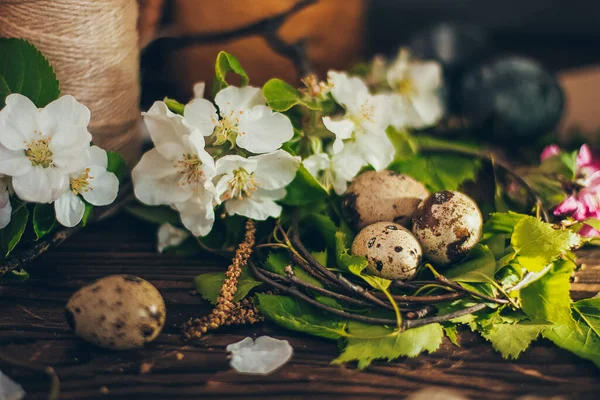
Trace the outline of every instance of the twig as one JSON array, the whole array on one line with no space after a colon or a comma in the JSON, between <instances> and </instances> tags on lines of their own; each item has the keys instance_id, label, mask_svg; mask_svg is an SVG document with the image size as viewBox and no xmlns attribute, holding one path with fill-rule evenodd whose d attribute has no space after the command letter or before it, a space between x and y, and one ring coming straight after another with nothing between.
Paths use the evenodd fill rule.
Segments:
<instances>
[{"instance_id":1,"label":"twig","mask_svg":"<svg viewBox=\"0 0 600 400\"><path fill-rule=\"evenodd\" d=\"M540 211L544 222L550 222L551 220L548 213L545 209L541 198L529 183L517 173L507 164L502 161L495 159L491 153L486 151L480 151L475 149L457 148L450 148L432 145L419 145L419 150L427 152L450 153L477 158L490 163L493 167L497 167L526 189L530 198Z\"/></svg>"},{"instance_id":2,"label":"twig","mask_svg":"<svg viewBox=\"0 0 600 400\"><path fill-rule=\"evenodd\" d=\"M449 321L453 319L479 311L485 308L486 306L483 302L470 307L463 309L447 314L433 317L425 318L414 320L404 320L404 325L406 329L410 329L434 323Z\"/></svg>"},{"instance_id":3,"label":"twig","mask_svg":"<svg viewBox=\"0 0 600 400\"><path fill-rule=\"evenodd\" d=\"M18 248L9 255L0 268L0 277L14 270L19 269L30 263L49 249L57 247L74 234L80 231L84 227L80 224L74 227L61 229L52 233L47 237L39 241L32 242L26 246ZM134 200L131 183L129 182L120 188L120 195L112 205L96 209L88 221L88 223L101 221L115 214L126 206L130 202Z\"/></svg>"},{"instance_id":4,"label":"twig","mask_svg":"<svg viewBox=\"0 0 600 400\"><path fill-rule=\"evenodd\" d=\"M309 6L316 3L318 0L300 0L289 9L276 15L264 18L245 26L227 31L214 33L201 33L187 34L183 35L176 32L176 29L170 28L156 35L152 43L160 42L167 49L171 51L194 45L226 42L244 37L260 35L264 37L267 43L273 51L291 60L294 64L300 77L306 76L312 73L312 68L306 55L305 46L306 39L302 39L295 43L287 43L280 38L278 32L280 27L292 16Z\"/></svg>"},{"instance_id":5,"label":"twig","mask_svg":"<svg viewBox=\"0 0 600 400\"><path fill-rule=\"evenodd\" d=\"M203 243L200 237L194 236L194 237L201 249L207 252L218 256L221 257L229 259L233 257L234 253L235 252L225 250L212 248Z\"/></svg>"},{"instance_id":6,"label":"twig","mask_svg":"<svg viewBox=\"0 0 600 400\"><path fill-rule=\"evenodd\" d=\"M0 354L0 360L10 365L28 370L37 373L43 374L47 376L50 381L50 385L48 397L48 400L56 400L59 398L60 390L60 381L58 376L54 368L50 366L40 365L31 363L21 360L13 358L5 354Z\"/></svg>"}]
</instances>

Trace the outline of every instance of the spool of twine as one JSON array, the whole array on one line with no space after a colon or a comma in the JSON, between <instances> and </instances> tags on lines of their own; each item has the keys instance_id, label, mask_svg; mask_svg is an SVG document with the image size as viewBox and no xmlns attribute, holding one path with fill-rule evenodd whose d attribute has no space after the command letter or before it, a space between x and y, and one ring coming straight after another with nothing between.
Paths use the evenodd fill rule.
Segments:
<instances>
[{"instance_id":1,"label":"spool of twine","mask_svg":"<svg viewBox=\"0 0 600 400\"><path fill-rule=\"evenodd\" d=\"M138 10L136 0L0 0L0 37L22 38L31 42L47 57L54 68L61 86L61 93L72 95L91 110L90 130L94 143L105 149L120 152L130 165L136 161L139 155L141 141L138 129L140 116L139 105L139 58L138 35L136 27Z\"/></svg>"}]
</instances>

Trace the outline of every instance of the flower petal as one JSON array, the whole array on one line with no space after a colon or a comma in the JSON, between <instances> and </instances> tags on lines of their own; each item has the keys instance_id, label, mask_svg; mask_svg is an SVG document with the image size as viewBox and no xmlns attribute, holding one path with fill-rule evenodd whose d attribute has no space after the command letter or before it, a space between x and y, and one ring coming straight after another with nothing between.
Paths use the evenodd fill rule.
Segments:
<instances>
[{"instance_id":1,"label":"flower petal","mask_svg":"<svg viewBox=\"0 0 600 400\"><path fill-rule=\"evenodd\" d=\"M559 147L559 146L552 144L554 145L549 145L544 148L540 156L540 161L543 161L553 156L558 155L559 155L561 151Z\"/></svg>"},{"instance_id":2,"label":"flower petal","mask_svg":"<svg viewBox=\"0 0 600 400\"><path fill-rule=\"evenodd\" d=\"M362 159L378 171L385 169L394 159L395 150L393 145L386 135L365 134L358 135L358 136L353 145L352 153L361 155Z\"/></svg>"},{"instance_id":3,"label":"flower petal","mask_svg":"<svg viewBox=\"0 0 600 400\"><path fill-rule=\"evenodd\" d=\"M213 194L207 191L199 191L198 194L194 196L189 200L185 202L175 204L174 207L179 211L183 225L195 236L206 236L212 229L215 219L214 210L212 204L213 198Z\"/></svg>"},{"instance_id":4,"label":"flower petal","mask_svg":"<svg viewBox=\"0 0 600 400\"><path fill-rule=\"evenodd\" d=\"M90 164L92 165L96 165L102 167L106 169L108 165L108 159L107 152L103 149L97 146L91 146L89 150L90 152Z\"/></svg>"},{"instance_id":5,"label":"flower petal","mask_svg":"<svg viewBox=\"0 0 600 400\"><path fill-rule=\"evenodd\" d=\"M285 187L293 180L300 165L300 157L295 157L283 150L277 150L271 153L250 157L249 160L256 160L257 164L255 172L255 179L260 188L267 190L273 190Z\"/></svg>"},{"instance_id":6,"label":"flower petal","mask_svg":"<svg viewBox=\"0 0 600 400\"><path fill-rule=\"evenodd\" d=\"M190 234L188 231L175 227L168 223L165 223L160 226L157 232L157 247L159 252L162 253L166 248L171 247L178 246L190 236Z\"/></svg>"},{"instance_id":7,"label":"flower petal","mask_svg":"<svg viewBox=\"0 0 600 400\"><path fill-rule=\"evenodd\" d=\"M591 226L586 224L584 224L582 228L579 230L578 234L584 237L599 237L600 235L600 231L597 230Z\"/></svg>"},{"instance_id":8,"label":"flower petal","mask_svg":"<svg viewBox=\"0 0 600 400\"><path fill-rule=\"evenodd\" d=\"M28 172L33 167L29 159L25 155L23 150L10 150L0 144L0 174L4 174L10 176L14 176L21 175Z\"/></svg>"},{"instance_id":9,"label":"flower petal","mask_svg":"<svg viewBox=\"0 0 600 400\"><path fill-rule=\"evenodd\" d=\"M156 148L164 157L170 160L176 160L184 154L185 150L182 142L184 135L190 134L191 128L185 124L183 117L172 112L168 108L164 102L156 101L153 105L147 112L142 114L144 122Z\"/></svg>"},{"instance_id":10,"label":"flower petal","mask_svg":"<svg viewBox=\"0 0 600 400\"><path fill-rule=\"evenodd\" d=\"M420 62L413 61L410 64L408 72L415 88L418 93L435 93L436 90L441 87L443 79L442 76L442 69L440 64L434 61Z\"/></svg>"},{"instance_id":11,"label":"flower petal","mask_svg":"<svg viewBox=\"0 0 600 400\"><path fill-rule=\"evenodd\" d=\"M355 129L355 124L351 121L343 119L341 120L335 121L328 117L323 117L322 119L323 123L328 130L335 134L336 138L333 144L333 154L338 153L342 150L344 145L342 140L350 139Z\"/></svg>"},{"instance_id":12,"label":"flower petal","mask_svg":"<svg viewBox=\"0 0 600 400\"><path fill-rule=\"evenodd\" d=\"M229 200L225 202L225 207L229 215L241 215L256 220L265 220L270 217L276 218L280 216L282 210L281 206L277 205L273 200L262 199L255 194L251 197L248 197L240 200L236 199Z\"/></svg>"},{"instance_id":13,"label":"flower petal","mask_svg":"<svg viewBox=\"0 0 600 400\"><path fill-rule=\"evenodd\" d=\"M249 174L255 171L257 167L257 160L252 158L246 158L236 155L228 155L224 156L217 160L216 165L216 175L228 174L240 168L245 169Z\"/></svg>"},{"instance_id":14,"label":"flower petal","mask_svg":"<svg viewBox=\"0 0 600 400\"><path fill-rule=\"evenodd\" d=\"M316 154L312 155L305 159L302 163L306 169L316 180L320 171L327 169L330 165L330 159L327 153Z\"/></svg>"},{"instance_id":15,"label":"flower petal","mask_svg":"<svg viewBox=\"0 0 600 400\"><path fill-rule=\"evenodd\" d=\"M89 169L89 190L84 191L81 193L85 200L91 204L97 206L104 206L113 203L117 196L119 187L119 182L115 174L98 165L92 165L88 167Z\"/></svg>"},{"instance_id":16,"label":"flower petal","mask_svg":"<svg viewBox=\"0 0 600 400\"><path fill-rule=\"evenodd\" d=\"M180 181L182 176L174 166L172 161L165 159L155 148L144 154L144 155L132 172L132 178L134 185L134 191L137 198L144 203L150 205L169 205L175 203L187 201L192 195L192 191L189 185L180 185Z\"/></svg>"},{"instance_id":17,"label":"flower petal","mask_svg":"<svg viewBox=\"0 0 600 400\"><path fill-rule=\"evenodd\" d=\"M565 200L556 207L553 212L556 216L564 215L568 215L574 212L578 207L578 202L574 196L568 196Z\"/></svg>"},{"instance_id":18,"label":"flower petal","mask_svg":"<svg viewBox=\"0 0 600 400\"><path fill-rule=\"evenodd\" d=\"M234 86L230 86L218 92L214 100L218 107L221 117L225 118L240 115L240 112L244 112L258 105L265 105L266 101L260 88L249 86L247 86L240 88Z\"/></svg>"},{"instance_id":19,"label":"flower petal","mask_svg":"<svg viewBox=\"0 0 600 400\"><path fill-rule=\"evenodd\" d=\"M38 124L39 113L37 107L26 97L20 94L10 94L6 99L6 105L0 112L0 142L10 150L17 150L25 148L25 143L34 138L34 131L40 131L40 127Z\"/></svg>"},{"instance_id":20,"label":"flower petal","mask_svg":"<svg viewBox=\"0 0 600 400\"><path fill-rule=\"evenodd\" d=\"M287 340L280 340L267 336L262 336L254 340L248 337L239 342L228 345L226 350L232 353L230 364L233 369L240 373L251 374L266 375L271 373L291 359L293 353L293 349Z\"/></svg>"},{"instance_id":21,"label":"flower petal","mask_svg":"<svg viewBox=\"0 0 600 400\"><path fill-rule=\"evenodd\" d=\"M68 227L74 227L82 220L85 210L85 203L71 191L67 190L63 195L56 200L54 204L57 221L62 225Z\"/></svg>"},{"instance_id":22,"label":"flower petal","mask_svg":"<svg viewBox=\"0 0 600 400\"><path fill-rule=\"evenodd\" d=\"M414 108L419 116L419 121L412 124L414 128L421 128L433 125L443 116L444 110L439 96L435 93L429 92L431 93L424 93L410 97Z\"/></svg>"},{"instance_id":23,"label":"flower petal","mask_svg":"<svg viewBox=\"0 0 600 400\"><path fill-rule=\"evenodd\" d=\"M10 200L10 196L8 188L8 180L5 178L0 180L0 229L5 228L9 223L11 219L12 212L12 208Z\"/></svg>"},{"instance_id":24,"label":"flower petal","mask_svg":"<svg viewBox=\"0 0 600 400\"><path fill-rule=\"evenodd\" d=\"M334 190L338 195L342 195L347 190L347 182L350 182L359 172L365 163L359 155L352 152L350 147L349 149L333 156L332 159L332 165L334 180L332 183Z\"/></svg>"},{"instance_id":25,"label":"flower petal","mask_svg":"<svg viewBox=\"0 0 600 400\"><path fill-rule=\"evenodd\" d=\"M13 177L12 184L16 194L22 200L27 202L48 203L53 200L53 191L51 178L48 169L36 167L30 169L27 173Z\"/></svg>"},{"instance_id":26,"label":"flower petal","mask_svg":"<svg viewBox=\"0 0 600 400\"><path fill-rule=\"evenodd\" d=\"M359 77L350 77L345 73L333 71L328 71L328 81L331 88L331 93L336 102L341 105L352 113L356 113L360 111L360 107L361 103L358 99L363 97L369 93L367 86Z\"/></svg>"},{"instance_id":27,"label":"flower petal","mask_svg":"<svg viewBox=\"0 0 600 400\"><path fill-rule=\"evenodd\" d=\"M368 118L361 118L361 125L367 132L385 135L385 129L390 125L392 116L392 104L389 95L382 95L371 96L367 96L361 104L360 113L362 114L364 109L369 110Z\"/></svg>"},{"instance_id":28,"label":"flower petal","mask_svg":"<svg viewBox=\"0 0 600 400\"><path fill-rule=\"evenodd\" d=\"M279 113L275 113L269 108L265 106L256 106L249 111L241 120L238 126L238 136L236 142L238 146L256 154L265 153L273 151L280 148L283 143L289 140L293 137L293 127L289 119L284 115Z\"/></svg>"},{"instance_id":29,"label":"flower petal","mask_svg":"<svg viewBox=\"0 0 600 400\"><path fill-rule=\"evenodd\" d=\"M196 98L184 107L184 118L192 127L199 129L203 136L208 136L212 134L217 123L218 119L217 111L214 105L208 100L200 98Z\"/></svg>"}]
</instances>

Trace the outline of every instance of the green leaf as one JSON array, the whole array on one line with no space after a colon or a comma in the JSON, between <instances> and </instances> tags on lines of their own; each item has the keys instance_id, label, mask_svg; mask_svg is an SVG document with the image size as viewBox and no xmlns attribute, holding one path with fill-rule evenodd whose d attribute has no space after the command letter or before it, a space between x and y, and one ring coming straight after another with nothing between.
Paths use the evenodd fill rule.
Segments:
<instances>
[{"instance_id":1,"label":"green leaf","mask_svg":"<svg viewBox=\"0 0 600 400\"><path fill-rule=\"evenodd\" d=\"M283 276L287 276L285 272L285 267L290 265L291 260L287 255L283 253L279 253L271 252L268 256L266 261L263 266L265 269ZM316 279L300 267L294 266L293 271L297 278L314 286L323 287L320 281Z\"/></svg>"},{"instance_id":2,"label":"green leaf","mask_svg":"<svg viewBox=\"0 0 600 400\"><path fill-rule=\"evenodd\" d=\"M321 202L327 199L328 193L302 164L296 174L294 179L286 188L286 196L279 202L286 205L297 206Z\"/></svg>"},{"instance_id":3,"label":"green leaf","mask_svg":"<svg viewBox=\"0 0 600 400\"><path fill-rule=\"evenodd\" d=\"M181 115L183 115L185 107L185 106L186 105L181 103L176 100L166 97L163 100L163 101L171 112Z\"/></svg>"},{"instance_id":4,"label":"green leaf","mask_svg":"<svg viewBox=\"0 0 600 400\"><path fill-rule=\"evenodd\" d=\"M81 223L83 227L85 227L93 213L94 207L94 206L89 203L84 199L83 199L85 206L84 215L83 215Z\"/></svg>"},{"instance_id":5,"label":"green leaf","mask_svg":"<svg viewBox=\"0 0 600 400\"><path fill-rule=\"evenodd\" d=\"M343 271L350 271L352 266L355 265L354 271L362 272L367 266L368 262L366 258L361 256L354 256L349 254L349 248L350 246L347 242L346 235L343 231L338 231L335 236L336 240L336 264L339 269Z\"/></svg>"},{"instance_id":6,"label":"green leaf","mask_svg":"<svg viewBox=\"0 0 600 400\"><path fill-rule=\"evenodd\" d=\"M225 281L225 272L215 272L198 275L194 279L196 290L203 298L213 304L215 304L220 292L221 287ZM236 302L246 297L251 290L256 287L262 285L262 282L255 279L250 275L247 268L242 268L240 278L239 276L237 290L232 301Z\"/></svg>"},{"instance_id":7,"label":"green leaf","mask_svg":"<svg viewBox=\"0 0 600 400\"><path fill-rule=\"evenodd\" d=\"M60 96L59 84L53 69L48 61L32 44L22 39L0 38L0 72L0 109L4 106L6 97L12 93L19 93L27 97L38 107L43 107L55 100Z\"/></svg>"},{"instance_id":8,"label":"green leaf","mask_svg":"<svg viewBox=\"0 0 600 400\"><path fill-rule=\"evenodd\" d=\"M572 305L573 322L566 324L562 324L551 326L543 331L543 336L556 344L557 346L572 352L582 358L590 360L600 368L600 298L593 298L578 301Z\"/></svg>"},{"instance_id":9,"label":"green leaf","mask_svg":"<svg viewBox=\"0 0 600 400\"><path fill-rule=\"evenodd\" d=\"M179 214L171 208L167 206L148 206L141 203L136 203L127 207L126 211L138 218L150 223L160 225L167 223L177 227L181 225Z\"/></svg>"},{"instance_id":10,"label":"green leaf","mask_svg":"<svg viewBox=\"0 0 600 400\"><path fill-rule=\"evenodd\" d=\"M39 240L40 239L53 230L57 223L55 215L55 210L53 204L36 204L34 208L32 220L33 224L34 231L36 235L36 239Z\"/></svg>"},{"instance_id":11,"label":"green leaf","mask_svg":"<svg viewBox=\"0 0 600 400\"><path fill-rule=\"evenodd\" d=\"M227 74L231 72L239 76L240 78L240 86L246 86L249 82L249 78L239 62L234 56L226 52L222 51L218 54L216 61L215 68L217 90L220 90L230 85L227 81Z\"/></svg>"},{"instance_id":12,"label":"green leaf","mask_svg":"<svg viewBox=\"0 0 600 400\"><path fill-rule=\"evenodd\" d=\"M20 241L25 230L29 217L29 211L26 204L14 198L11 199L12 205L12 213L10 222L4 229L0 230L0 248L2 253L1 256L8 256L10 253Z\"/></svg>"},{"instance_id":13,"label":"green leaf","mask_svg":"<svg viewBox=\"0 0 600 400\"><path fill-rule=\"evenodd\" d=\"M346 322L336 316L313 307L302 301L286 296L263 294L256 294L258 302L257 307L266 318L286 328L330 339L337 339L347 334L345 331Z\"/></svg>"},{"instance_id":14,"label":"green leaf","mask_svg":"<svg viewBox=\"0 0 600 400\"><path fill-rule=\"evenodd\" d=\"M494 275L496 271L496 262L493 254L488 247L480 244L478 244L470 251L461 263L449 269L444 275L447 278L456 282L486 283L489 282L494 281Z\"/></svg>"},{"instance_id":15,"label":"green leaf","mask_svg":"<svg viewBox=\"0 0 600 400\"><path fill-rule=\"evenodd\" d=\"M107 158L108 160L107 171L114 173L119 180L121 182L127 171L127 166L123 158L120 153L111 151L107 151Z\"/></svg>"},{"instance_id":16,"label":"green leaf","mask_svg":"<svg viewBox=\"0 0 600 400\"><path fill-rule=\"evenodd\" d=\"M262 91L269 106L275 111L280 112L284 112L299 104L303 105L312 110L319 110L320 108L316 102L310 101L305 101L301 92L291 85L281 80L282 79L273 78L264 84Z\"/></svg>"},{"instance_id":17,"label":"green leaf","mask_svg":"<svg viewBox=\"0 0 600 400\"><path fill-rule=\"evenodd\" d=\"M412 138L407 132L403 130L399 131L390 126L386 129L386 133L393 145L395 150L395 154L394 161L400 161L408 159L414 157L417 152L417 147Z\"/></svg>"},{"instance_id":18,"label":"green leaf","mask_svg":"<svg viewBox=\"0 0 600 400\"><path fill-rule=\"evenodd\" d=\"M446 155L434 154L430 155L418 154L408 159L393 162L388 168L393 171L409 175L426 185L433 192L444 190L457 190L464 181L474 181L481 163L478 159L454 155Z\"/></svg>"},{"instance_id":19,"label":"green leaf","mask_svg":"<svg viewBox=\"0 0 600 400\"><path fill-rule=\"evenodd\" d=\"M522 309L530 318L545 320L557 324L567 323L571 320L570 303L571 305L570 290L570 278L575 268L575 264L571 261L566 259L559 259L553 263L549 271L540 278L519 291L519 296L521 300Z\"/></svg>"},{"instance_id":20,"label":"green leaf","mask_svg":"<svg viewBox=\"0 0 600 400\"><path fill-rule=\"evenodd\" d=\"M437 350L442 342L444 333L441 324L434 323L408 330L397 334L393 333L388 336L376 339L366 338L357 338L351 337L347 338L347 343L340 356L333 361L334 365L352 361L358 361L358 368L363 369L369 366L372 361L379 359L384 359L389 361L403 356L410 357L414 357L426 351L431 353ZM353 335L353 331L350 325L349 331Z\"/></svg>"},{"instance_id":21,"label":"green leaf","mask_svg":"<svg viewBox=\"0 0 600 400\"><path fill-rule=\"evenodd\" d=\"M512 235L516 224L527 215L511 212L506 213L494 213L490 214L489 219L485 223L483 227L483 236L482 241L494 240L493 237L498 234Z\"/></svg>"},{"instance_id":22,"label":"green leaf","mask_svg":"<svg viewBox=\"0 0 600 400\"><path fill-rule=\"evenodd\" d=\"M534 217L529 216L525 216L515 225L513 234L511 240L511 244L517 254L515 260L524 268L532 272L538 272L540 271L559 256L579 244L580 240L578 235L568 230L554 230L551 225L543 222Z\"/></svg>"},{"instance_id":23,"label":"green leaf","mask_svg":"<svg viewBox=\"0 0 600 400\"><path fill-rule=\"evenodd\" d=\"M25 281L29 279L30 278L30 274L25 270L21 268L22 269L16 270L16 269L11 271L10 278L11 278L18 281Z\"/></svg>"},{"instance_id":24,"label":"green leaf","mask_svg":"<svg viewBox=\"0 0 600 400\"><path fill-rule=\"evenodd\" d=\"M597 230L600 230L600 221L599 219L595 219L591 218L593 219L588 219L584 221L583 222L588 225Z\"/></svg>"},{"instance_id":25,"label":"green leaf","mask_svg":"<svg viewBox=\"0 0 600 400\"><path fill-rule=\"evenodd\" d=\"M446 324L444 325L443 326L444 332L446 336L455 346L460 347L460 344L458 340L458 329L456 325Z\"/></svg>"},{"instance_id":26,"label":"green leaf","mask_svg":"<svg viewBox=\"0 0 600 400\"><path fill-rule=\"evenodd\" d=\"M496 324L487 332L482 332L482 336L487 340L491 342L495 350L501 353L502 357L506 359L510 358L515 359L524 351L526 350L533 341L537 339L542 332L548 325L525 321L514 324L507 324L509 323Z\"/></svg>"},{"instance_id":27,"label":"green leaf","mask_svg":"<svg viewBox=\"0 0 600 400\"><path fill-rule=\"evenodd\" d=\"M328 248L333 252L336 248L336 240L335 236L338 228L333 221L329 217L322 214L311 214L303 219L303 223L315 228L320 233L324 240Z\"/></svg>"}]
</instances>

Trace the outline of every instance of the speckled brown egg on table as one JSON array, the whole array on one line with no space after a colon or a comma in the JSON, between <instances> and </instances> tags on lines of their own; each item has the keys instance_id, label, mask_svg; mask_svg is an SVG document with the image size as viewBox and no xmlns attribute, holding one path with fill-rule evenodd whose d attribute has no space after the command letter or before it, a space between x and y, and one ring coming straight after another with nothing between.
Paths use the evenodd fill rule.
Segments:
<instances>
[{"instance_id":1,"label":"speckled brown egg on table","mask_svg":"<svg viewBox=\"0 0 600 400\"><path fill-rule=\"evenodd\" d=\"M378 222L363 228L354 239L351 250L352 254L367 257L369 271L375 275L390 279L406 280L411 278L415 275L422 258L422 250L419 243L410 231L398 224L390 222Z\"/></svg>"},{"instance_id":2,"label":"speckled brown egg on table","mask_svg":"<svg viewBox=\"0 0 600 400\"><path fill-rule=\"evenodd\" d=\"M413 216L413 224L412 231L422 247L424 256L434 264L445 266L459 261L478 243L482 233L482 226L483 222L482 215L477 205L471 198L464 194L456 191L441 191L433 194L424 200L418 207Z\"/></svg>"},{"instance_id":3,"label":"speckled brown egg on table","mask_svg":"<svg viewBox=\"0 0 600 400\"><path fill-rule=\"evenodd\" d=\"M67 321L76 334L83 339L100 347L118 350L138 348L151 341L159 334L164 325L166 317L166 310L164 300L156 288L147 281L132 275L113 275L100 279L80 289L72 296L67 305L66 310Z\"/></svg>"},{"instance_id":4,"label":"speckled brown egg on table","mask_svg":"<svg viewBox=\"0 0 600 400\"><path fill-rule=\"evenodd\" d=\"M387 170L382 171L367 171L354 179L342 199L342 211L347 221L356 229L361 229L372 223L390 221L406 226L410 224L413 213L420 202L430 194L423 184L408 176Z\"/></svg>"}]
</instances>

